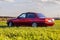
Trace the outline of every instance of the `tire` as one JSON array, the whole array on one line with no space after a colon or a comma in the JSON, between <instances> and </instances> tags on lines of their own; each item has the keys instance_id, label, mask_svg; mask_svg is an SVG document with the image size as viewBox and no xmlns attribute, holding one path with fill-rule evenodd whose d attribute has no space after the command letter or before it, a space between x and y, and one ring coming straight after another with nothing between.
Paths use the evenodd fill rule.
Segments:
<instances>
[{"instance_id":1,"label":"tire","mask_svg":"<svg viewBox=\"0 0 60 40\"><path fill-rule=\"evenodd\" d=\"M32 27L37 27L37 23L32 23Z\"/></svg>"},{"instance_id":2,"label":"tire","mask_svg":"<svg viewBox=\"0 0 60 40\"><path fill-rule=\"evenodd\" d=\"M11 23L10 21L8 24L9 27L12 27L13 25L12 21Z\"/></svg>"}]
</instances>

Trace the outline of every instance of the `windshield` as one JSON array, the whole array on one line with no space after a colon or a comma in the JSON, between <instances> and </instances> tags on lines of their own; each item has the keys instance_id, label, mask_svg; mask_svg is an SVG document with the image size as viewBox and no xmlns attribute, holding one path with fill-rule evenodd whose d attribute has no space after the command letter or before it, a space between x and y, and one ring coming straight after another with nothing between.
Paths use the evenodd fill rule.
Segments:
<instances>
[{"instance_id":1,"label":"windshield","mask_svg":"<svg viewBox=\"0 0 60 40\"><path fill-rule=\"evenodd\" d=\"M45 16L43 14L39 13L37 13L38 17L41 18L45 18Z\"/></svg>"}]
</instances>

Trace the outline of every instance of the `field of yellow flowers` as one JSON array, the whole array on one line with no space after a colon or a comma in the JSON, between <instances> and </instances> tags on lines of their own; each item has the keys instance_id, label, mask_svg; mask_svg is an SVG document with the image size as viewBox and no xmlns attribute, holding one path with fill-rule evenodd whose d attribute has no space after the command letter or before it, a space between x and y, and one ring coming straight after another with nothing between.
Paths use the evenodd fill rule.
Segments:
<instances>
[{"instance_id":1,"label":"field of yellow flowers","mask_svg":"<svg viewBox=\"0 0 60 40\"><path fill-rule=\"evenodd\" d=\"M55 25L54 26L42 27L22 27L24 26L16 27L7 27L6 22L0 22L0 40L60 40L60 20L56 20L55 23Z\"/></svg>"}]
</instances>

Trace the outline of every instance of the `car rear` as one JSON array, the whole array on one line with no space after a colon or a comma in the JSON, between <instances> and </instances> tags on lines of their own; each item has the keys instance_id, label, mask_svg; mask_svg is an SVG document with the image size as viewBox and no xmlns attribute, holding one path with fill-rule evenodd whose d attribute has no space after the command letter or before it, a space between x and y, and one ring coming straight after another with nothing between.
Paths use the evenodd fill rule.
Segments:
<instances>
[{"instance_id":1,"label":"car rear","mask_svg":"<svg viewBox=\"0 0 60 40\"><path fill-rule=\"evenodd\" d=\"M40 24L44 26L53 26L55 23L53 18L49 18L45 17L42 13L37 13L37 16L39 19L40 20L39 23Z\"/></svg>"},{"instance_id":2,"label":"car rear","mask_svg":"<svg viewBox=\"0 0 60 40\"><path fill-rule=\"evenodd\" d=\"M48 26L53 26L55 23L53 18L45 18L45 24Z\"/></svg>"}]
</instances>

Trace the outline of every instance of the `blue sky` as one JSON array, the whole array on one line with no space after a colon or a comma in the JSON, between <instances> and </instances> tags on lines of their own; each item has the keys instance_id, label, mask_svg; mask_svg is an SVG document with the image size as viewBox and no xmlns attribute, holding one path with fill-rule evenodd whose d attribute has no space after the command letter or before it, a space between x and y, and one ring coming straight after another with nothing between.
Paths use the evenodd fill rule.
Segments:
<instances>
[{"instance_id":1,"label":"blue sky","mask_svg":"<svg viewBox=\"0 0 60 40\"><path fill-rule=\"evenodd\" d=\"M32 12L30 11L35 12L42 13L48 17L60 17L60 1L58 0L0 0L0 16L17 16L22 13L25 12Z\"/></svg>"}]
</instances>

